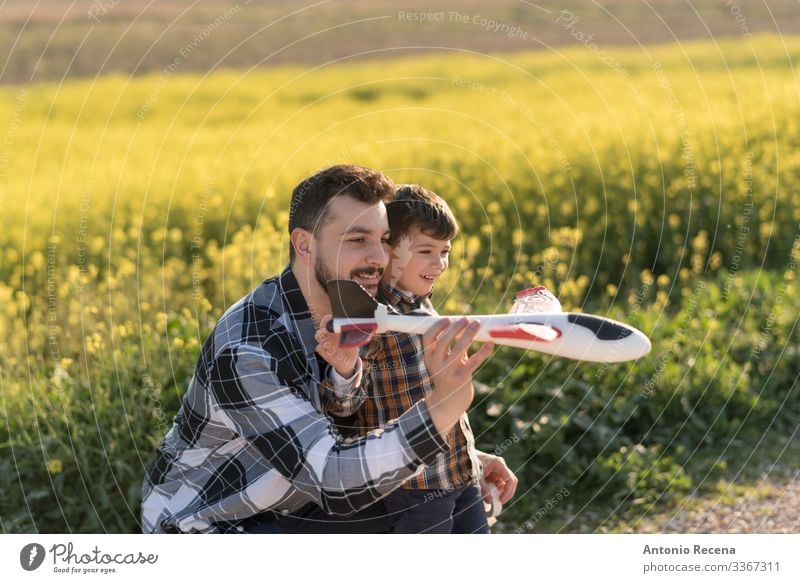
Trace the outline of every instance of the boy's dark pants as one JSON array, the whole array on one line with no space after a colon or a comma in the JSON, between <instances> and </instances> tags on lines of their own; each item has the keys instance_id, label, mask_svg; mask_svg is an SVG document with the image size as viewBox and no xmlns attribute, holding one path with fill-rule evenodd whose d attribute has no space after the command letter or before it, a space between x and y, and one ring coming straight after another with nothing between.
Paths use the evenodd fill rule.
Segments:
<instances>
[{"instance_id":1,"label":"boy's dark pants","mask_svg":"<svg viewBox=\"0 0 800 583\"><path fill-rule=\"evenodd\" d=\"M392 533L489 534L489 529L479 486L471 485L455 490L409 490L402 488L394 491L382 500L393 522Z\"/></svg>"},{"instance_id":2,"label":"boy's dark pants","mask_svg":"<svg viewBox=\"0 0 800 583\"><path fill-rule=\"evenodd\" d=\"M311 504L289 515L269 511L235 523L220 524L224 532L235 533L304 533L308 534L323 533L351 534L358 533L428 533L485 534L489 531L479 486L473 485L457 490L408 490L400 488L374 504L350 517L338 517L325 514L318 506Z\"/></svg>"}]
</instances>

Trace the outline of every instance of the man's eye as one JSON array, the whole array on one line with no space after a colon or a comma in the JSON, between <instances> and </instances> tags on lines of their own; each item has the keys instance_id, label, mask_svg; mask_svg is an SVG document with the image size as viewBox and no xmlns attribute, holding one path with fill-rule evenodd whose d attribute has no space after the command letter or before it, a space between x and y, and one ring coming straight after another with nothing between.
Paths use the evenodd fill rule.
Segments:
<instances>
[{"instance_id":1,"label":"man's eye","mask_svg":"<svg viewBox=\"0 0 800 583\"><path fill-rule=\"evenodd\" d=\"M355 243L363 243L365 240L365 238L361 237L359 238L351 239L348 241Z\"/></svg>"}]
</instances>

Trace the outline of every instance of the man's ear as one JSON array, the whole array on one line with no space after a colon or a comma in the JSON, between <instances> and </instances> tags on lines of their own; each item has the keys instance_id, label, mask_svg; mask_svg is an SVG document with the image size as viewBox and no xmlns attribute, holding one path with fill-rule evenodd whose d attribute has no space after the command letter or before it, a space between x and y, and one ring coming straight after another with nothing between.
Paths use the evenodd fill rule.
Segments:
<instances>
[{"instance_id":1,"label":"man's ear","mask_svg":"<svg viewBox=\"0 0 800 583\"><path fill-rule=\"evenodd\" d=\"M312 233L302 228L297 227L290 233L290 241L293 248L298 259L306 263L310 262L312 246L314 237Z\"/></svg>"}]
</instances>

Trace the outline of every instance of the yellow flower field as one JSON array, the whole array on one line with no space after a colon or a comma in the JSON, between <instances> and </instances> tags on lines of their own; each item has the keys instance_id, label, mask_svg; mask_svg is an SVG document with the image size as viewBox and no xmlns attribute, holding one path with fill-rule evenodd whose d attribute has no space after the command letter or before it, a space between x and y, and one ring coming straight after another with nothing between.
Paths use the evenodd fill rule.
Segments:
<instances>
[{"instance_id":1,"label":"yellow flower field","mask_svg":"<svg viewBox=\"0 0 800 583\"><path fill-rule=\"evenodd\" d=\"M778 440L800 420L796 396L798 374L796 261L800 246L800 39L763 36L744 42L702 42L609 51L625 75L580 48L505 56L446 54L322 67L224 70L202 75L175 72L0 88L0 381L2 392L0 485L10 496L0 506L3 531L135 532L139 489L148 459L172 419L203 341L224 309L288 262L287 211L292 187L322 166L349 161L382 169L398 183L418 182L447 198L462 226L448 274L433 297L443 313L506 311L516 291L535 282L555 289L566 308L607 313L641 327L655 340L652 357L626 367L606 369L500 351L479 374L492 391L479 395L473 408L479 443L490 452L517 435L504 453L522 474L521 497L504 515L509 529L525 521L558 488L573 488L570 504L606 504L620 512L642 513L713 478L716 458L694 471L698 445L721 447L766 432Z\"/></svg>"}]
</instances>

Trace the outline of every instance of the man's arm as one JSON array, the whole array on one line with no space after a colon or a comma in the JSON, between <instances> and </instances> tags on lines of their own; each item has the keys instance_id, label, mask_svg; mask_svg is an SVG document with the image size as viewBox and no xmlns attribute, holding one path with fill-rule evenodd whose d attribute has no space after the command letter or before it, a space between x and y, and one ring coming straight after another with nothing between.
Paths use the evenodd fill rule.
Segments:
<instances>
[{"instance_id":1,"label":"man's arm","mask_svg":"<svg viewBox=\"0 0 800 583\"><path fill-rule=\"evenodd\" d=\"M259 346L246 344L229 348L218 355L210 377L211 389L224 417L231 428L257 448L261 455L299 491L329 514L347 516L371 504L396 488L421 465L429 462L447 447L425 402L420 402L385 427L351 443L345 444L341 436L332 428L331 420L314 408L301 391L283 384L277 374L277 361ZM437 417L446 419L440 402Z\"/></svg>"}]
</instances>

